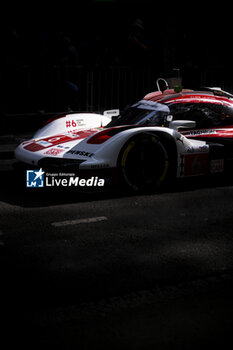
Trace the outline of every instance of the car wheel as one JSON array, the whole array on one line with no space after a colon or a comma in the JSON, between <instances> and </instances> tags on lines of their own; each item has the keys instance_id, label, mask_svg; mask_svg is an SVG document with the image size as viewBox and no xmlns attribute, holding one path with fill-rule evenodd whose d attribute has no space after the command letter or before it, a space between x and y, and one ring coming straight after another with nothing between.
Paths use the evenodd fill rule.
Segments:
<instances>
[{"instance_id":1,"label":"car wheel","mask_svg":"<svg viewBox=\"0 0 233 350\"><path fill-rule=\"evenodd\" d=\"M158 136L148 133L144 133L135 136L128 141L121 150L118 161L118 168L120 179L120 181L130 189L134 191L145 191L149 190L151 191L157 188L163 184L168 176L169 164L168 155L166 149Z\"/></svg>"}]
</instances>

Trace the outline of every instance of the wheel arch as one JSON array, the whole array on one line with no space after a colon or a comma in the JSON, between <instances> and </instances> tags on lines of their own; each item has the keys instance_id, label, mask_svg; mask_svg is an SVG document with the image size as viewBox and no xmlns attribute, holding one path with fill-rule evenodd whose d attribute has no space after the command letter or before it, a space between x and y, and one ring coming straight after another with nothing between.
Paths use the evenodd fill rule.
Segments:
<instances>
[{"instance_id":1,"label":"wheel arch","mask_svg":"<svg viewBox=\"0 0 233 350\"><path fill-rule=\"evenodd\" d=\"M122 158L122 155L125 150L125 147L131 143L134 139L145 134L148 134L153 135L157 137L160 143L165 150L167 155L167 158L169 166L168 174L169 180L173 179L176 177L177 169L177 147L176 142L173 136L166 132L161 130L149 130L145 129L130 136L127 140L121 147L121 149L118 155L117 164L117 169L119 166L120 162Z\"/></svg>"},{"instance_id":2,"label":"wheel arch","mask_svg":"<svg viewBox=\"0 0 233 350\"><path fill-rule=\"evenodd\" d=\"M168 133L161 131L155 131L151 133L153 133L158 136L166 149L168 153L169 160L173 163L173 166L177 167L177 157L178 153L177 146L176 142L173 136Z\"/></svg>"}]
</instances>

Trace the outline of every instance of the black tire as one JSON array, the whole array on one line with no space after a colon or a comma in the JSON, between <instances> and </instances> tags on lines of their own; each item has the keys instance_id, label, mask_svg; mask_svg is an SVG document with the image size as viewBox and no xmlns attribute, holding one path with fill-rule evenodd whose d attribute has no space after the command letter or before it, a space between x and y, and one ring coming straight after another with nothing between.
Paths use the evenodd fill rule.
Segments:
<instances>
[{"instance_id":1,"label":"black tire","mask_svg":"<svg viewBox=\"0 0 233 350\"><path fill-rule=\"evenodd\" d=\"M131 190L140 192L153 191L162 185L168 177L169 169L169 161L168 154L165 147L158 136L150 133L144 133L132 137L124 146L119 154L118 163L118 170L121 183Z\"/></svg>"}]
</instances>

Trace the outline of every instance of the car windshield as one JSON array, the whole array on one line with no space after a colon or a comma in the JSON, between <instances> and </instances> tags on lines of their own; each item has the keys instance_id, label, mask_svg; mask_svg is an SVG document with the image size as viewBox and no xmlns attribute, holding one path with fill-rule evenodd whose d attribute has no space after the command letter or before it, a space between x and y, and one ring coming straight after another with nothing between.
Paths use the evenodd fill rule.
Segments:
<instances>
[{"instance_id":1,"label":"car windshield","mask_svg":"<svg viewBox=\"0 0 233 350\"><path fill-rule=\"evenodd\" d=\"M128 125L153 126L160 126L164 125L166 117L169 113L169 107L162 104L151 101L142 100L135 104L130 107L126 108L118 117L113 119L106 127L111 127L115 126Z\"/></svg>"}]
</instances>

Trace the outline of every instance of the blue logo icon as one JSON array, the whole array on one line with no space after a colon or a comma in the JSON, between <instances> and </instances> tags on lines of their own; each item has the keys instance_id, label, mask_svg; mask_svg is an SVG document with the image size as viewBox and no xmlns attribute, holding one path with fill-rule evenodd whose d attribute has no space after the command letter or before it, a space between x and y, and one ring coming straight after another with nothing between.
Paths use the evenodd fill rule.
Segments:
<instances>
[{"instance_id":1,"label":"blue logo icon","mask_svg":"<svg viewBox=\"0 0 233 350\"><path fill-rule=\"evenodd\" d=\"M27 170L27 174L26 185L28 187L32 187L36 188L40 187L44 187L44 174L45 172L41 169L39 170Z\"/></svg>"}]
</instances>

